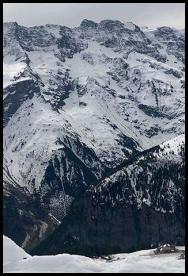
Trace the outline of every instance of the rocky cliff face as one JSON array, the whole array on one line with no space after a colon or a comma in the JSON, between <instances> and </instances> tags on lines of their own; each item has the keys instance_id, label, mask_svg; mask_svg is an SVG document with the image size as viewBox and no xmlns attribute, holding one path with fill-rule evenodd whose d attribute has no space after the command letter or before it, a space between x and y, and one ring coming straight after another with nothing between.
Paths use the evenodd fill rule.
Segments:
<instances>
[{"instance_id":1,"label":"rocky cliff face","mask_svg":"<svg viewBox=\"0 0 188 276\"><path fill-rule=\"evenodd\" d=\"M7 190L11 187L20 187L24 189L32 196L37 194L41 204L47 211L61 221L67 213L74 198L85 192L91 184L97 183L123 162L141 152L178 135L184 133L184 33L170 28L163 27L153 31L145 31L134 24L110 20L104 20L98 23L88 20L83 20L79 27L71 29L64 26L54 25L37 26L28 28L13 22L4 24L4 119L4 162L9 172L8 181L5 169L5 179L4 184Z\"/></svg>"},{"instance_id":2,"label":"rocky cliff face","mask_svg":"<svg viewBox=\"0 0 188 276\"><path fill-rule=\"evenodd\" d=\"M54 231L60 223L56 218L49 214L41 203L37 195L33 195L31 196L28 192L15 185L13 186L6 182L5 181L6 185L3 190L3 233L6 234L27 251L31 250L37 245Z\"/></svg>"},{"instance_id":3,"label":"rocky cliff face","mask_svg":"<svg viewBox=\"0 0 188 276\"><path fill-rule=\"evenodd\" d=\"M121 252L133 251L139 248L148 248L156 246L160 243L169 243L184 244L185 240L184 219L185 198L184 191L185 181L184 162L185 152L184 137L178 137L178 138L143 153L135 159L137 160L101 181L97 186L92 187L80 198L73 203L70 213L56 231L37 248L32 252L35 254L55 254L64 252L75 254L80 254L91 256L116 253Z\"/></svg>"}]
</instances>

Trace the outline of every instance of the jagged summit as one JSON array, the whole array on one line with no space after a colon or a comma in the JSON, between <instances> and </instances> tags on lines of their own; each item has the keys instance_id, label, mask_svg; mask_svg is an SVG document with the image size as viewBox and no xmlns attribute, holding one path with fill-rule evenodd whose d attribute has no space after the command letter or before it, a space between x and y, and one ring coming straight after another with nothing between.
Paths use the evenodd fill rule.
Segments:
<instances>
[{"instance_id":1,"label":"jagged summit","mask_svg":"<svg viewBox=\"0 0 188 276\"><path fill-rule=\"evenodd\" d=\"M80 27L86 28L90 27L88 28L97 28L98 24L95 22L91 20L85 19L81 22Z\"/></svg>"},{"instance_id":2,"label":"jagged summit","mask_svg":"<svg viewBox=\"0 0 188 276\"><path fill-rule=\"evenodd\" d=\"M121 21L117 20L112 20L108 19L102 20L98 23L95 22L91 20L85 19L81 22L80 27L82 28L86 28L84 29L90 28L97 29L100 31L101 29L104 30L112 32L117 31L125 30L126 29L134 31L136 28L137 30L140 28L131 22L123 23Z\"/></svg>"},{"instance_id":3,"label":"jagged summit","mask_svg":"<svg viewBox=\"0 0 188 276\"><path fill-rule=\"evenodd\" d=\"M104 29L109 31L113 31L115 30L124 28L124 24L118 20L102 20L99 24L100 27Z\"/></svg>"}]
</instances>

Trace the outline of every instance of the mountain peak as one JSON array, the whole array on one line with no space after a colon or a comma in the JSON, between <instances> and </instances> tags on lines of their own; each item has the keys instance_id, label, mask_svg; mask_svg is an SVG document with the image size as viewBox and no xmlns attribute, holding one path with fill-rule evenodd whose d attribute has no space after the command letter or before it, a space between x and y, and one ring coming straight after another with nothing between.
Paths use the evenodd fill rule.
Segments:
<instances>
[{"instance_id":1,"label":"mountain peak","mask_svg":"<svg viewBox=\"0 0 188 276\"><path fill-rule=\"evenodd\" d=\"M10 21L2 23L5 25L11 25L9 26L13 25L17 25L19 24L15 21Z\"/></svg>"},{"instance_id":2,"label":"mountain peak","mask_svg":"<svg viewBox=\"0 0 188 276\"><path fill-rule=\"evenodd\" d=\"M105 19L107 20L103 20L99 23L100 27L107 30L112 31L118 30L124 28L124 24L118 20L113 20Z\"/></svg>"},{"instance_id":3,"label":"mountain peak","mask_svg":"<svg viewBox=\"0 0 188 276\"><path fill-rule=\"evenodd\" d=\"M138 25L137 27L133 22L128 22L124 23L124 28L132 30L135 30L136 26L138 29Z\"/></svg>"},{"instance_id":4,"label":"mountain peak","mask_svg":"<svg viewBox=\"0 0 188 276\"><path fill-rule=\"evenodd\" d=\"M20 25L16 22L4 22L3 24L3 28L15 28L19 26Z\"/></svg>"},{"instance_id":5,"label":"mountain peak","mask_svg":"<svg viewBox=\"0 0 188 276\"><path fill-rule=\"evenodd\" d=\"M166 32L171 32L175 31L175 29L171 27L165 26L161 26L163 27L158 27L157 29L163 32L168 33Z\"/></svg>"},{"instance_id":6,"label":"mountain peak","mask_svg":"<svg viewBox=\"0 0 188 276\"><path fill-rule=\"evenodd\" d=\"M85 19L81 22L80 27L86 28L90 27L88 28L95 28L99 25L97 23L91 20Z\"/></svg>"}]
</instances>

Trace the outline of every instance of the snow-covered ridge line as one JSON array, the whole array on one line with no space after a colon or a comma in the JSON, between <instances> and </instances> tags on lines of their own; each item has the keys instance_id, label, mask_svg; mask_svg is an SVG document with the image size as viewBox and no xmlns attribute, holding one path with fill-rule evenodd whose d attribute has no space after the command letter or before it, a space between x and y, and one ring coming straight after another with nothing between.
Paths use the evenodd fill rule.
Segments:
<instances>
[{"instance_id":1,"label":"snow-covered ridge line","mask_svg":"<svg viewBox=\"0 0 188 276\"><path fill-rule=\"evenodd\" d=\"M46 23L48 24L39 25L27 26L18 24L18 22L14 21L6 21L8 22L3 22L3 26L6 28L8 26L13 26L18 25L22 27L29 28L34 28L38 27L43 28L41 27L46 27L50 29L58 28L60 27L64 27L64 25L58 24L52 24ZM153 31L158 29L159 28L170 28L173 30L178 31L185 32L185 29L176 28L172 26L151 27L146 26L140 26L140 29L143 31ZM98 25L99 24L104 21L119 22L121 21L117 20L108 20L110 19L103 20L96 22L92 21L94 20L87 19L83 19L83 20L80 24L80 25L84 23L85 24L87 24L91 26L92 24L93 23ZM125 28L129 29L134 30L135 26L137 25L132 22L128 21L122 21L123 24ZM96 26L96 25L92 25L94 26ZM79 26L75 27L76 28Z\"/></svg>"},{"instance_id":2,"label":"snow-covered ridge line","mask_svg":"<svg viewBox=\"0 0 188 276\"><path fill-rule=\"evenodd\" d=\"M167 148L172 151L174 151L175 155L176 154L180 153L178 152L179 146L184 145L185 143L185 134L183 134L178 136L174 138L172 138L172 139L162 143L160 146L161 149L165 149L165 152L167 152Z\"/></svg>"},{"instance_id":3,"label":"snow-covered ridge line","mask_svg":"<svg viewBox=\"0 0 188 276\"><path fill-rule=\"evenodd\" d=\"M108 170L110 171L95 183L95 187L97 187L97 182L100 187L100 183L104 180L112 176L117 172L118 172L122 169L127 167L132 164L136 161L143 158L141 157L145 155L148 153L152 154L153 152L154 156L155 156L160 159L163 156L165 156L173 151L173 155L174 154L178 156L180 155L180 150L182 145L183 147L185 143L185 134L183 134L169 140L167 141L166 141L161 144L140 152L136 154L127 160L123 161L120 165L116 166L114 169ZM154 153L157 151L158 151L158 153Z\"/></svg>"}]
</instances>

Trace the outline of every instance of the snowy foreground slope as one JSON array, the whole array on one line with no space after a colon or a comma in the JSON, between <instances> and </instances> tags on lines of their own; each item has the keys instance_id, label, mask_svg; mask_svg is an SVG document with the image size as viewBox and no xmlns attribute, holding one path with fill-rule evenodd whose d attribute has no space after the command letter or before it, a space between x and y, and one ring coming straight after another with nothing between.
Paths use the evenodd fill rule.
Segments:
<instances>
[{"instance_id":1,"label":"snowy foreground slope","mask_svg":"<svg viewBox=\"0 0 188 276\"><path fill-rule=\"evenodd\" d=\"M121 273L125 272L130 273L134 272L139 273L149 272L152 273L185 273L185 260L179 259L180 253L163 254L158 256L153 254L153 250L148 250L140 251L128 254L117 254L112 256L112 261L107 261L103 259L93 259L82 256L65 254L53 256L36 256L32 257L26 253L12 241L8 238L4 236L3 239L3 273L40 273L47 272L78 273L108 273L106 272ZM184 249L182 247L178 249Z\"/></svg>"}]
</instances>

